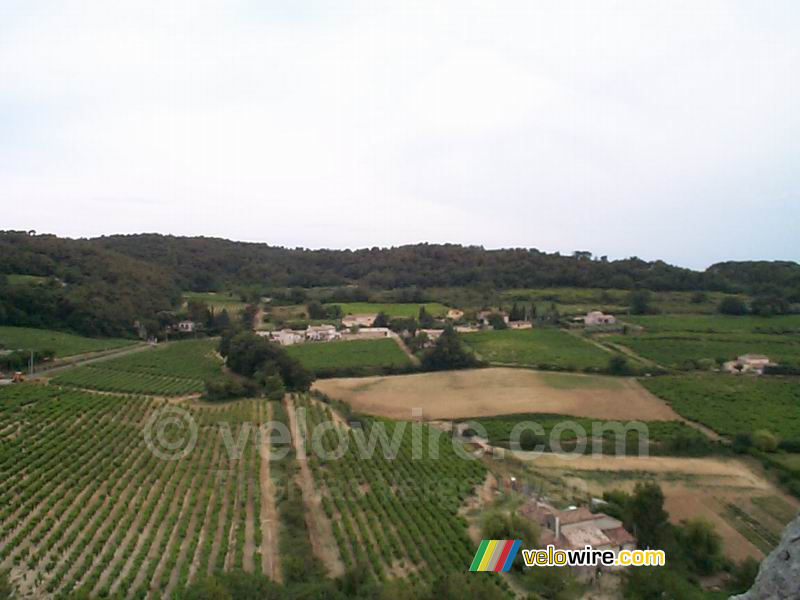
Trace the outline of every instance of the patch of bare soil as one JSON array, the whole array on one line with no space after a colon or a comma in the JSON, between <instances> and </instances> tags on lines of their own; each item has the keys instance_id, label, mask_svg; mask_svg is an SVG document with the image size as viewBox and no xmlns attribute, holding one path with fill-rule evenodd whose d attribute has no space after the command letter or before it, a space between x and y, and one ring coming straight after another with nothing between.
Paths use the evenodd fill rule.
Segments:
<instances>
[{"instance_id":1,"label":"patch of bare soil","mask_svg":"<svg viewBox=\"0 0 800 600\"><path fill-rule=\"evenodd\" d=\"M315 383L315 388L331 397L345 401L358 411L397 419L412 420L412 408L423 408L423 415L414 419L448 419L522 413L554 413L602 419L681 420L668 404L648 392L634 379L613 378L575 374L558 374L560 385L553 385L552 375L526 369L502 368L483 369L361 378L340 378L320 380Z\"/></svg>"}]
</instances>

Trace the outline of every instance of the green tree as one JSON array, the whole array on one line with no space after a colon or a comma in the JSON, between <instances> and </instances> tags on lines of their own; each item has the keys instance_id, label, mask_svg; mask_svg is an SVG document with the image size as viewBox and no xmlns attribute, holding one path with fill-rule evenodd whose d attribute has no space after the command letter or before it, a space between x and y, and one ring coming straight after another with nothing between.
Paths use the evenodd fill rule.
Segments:
<instances>
[{"instance_id":1,"label":"green tree","mask_svg":"<svg viewBox=\"0 0 800 600\"><path fill-rule=\"evenodd\" d=\"M452 327L448 326L436 342L434 346L425 353L422 359L422 367L426 370L432 371L454 369L462 369L476 367L481 364L470 351L466 349L458 335Z\"/></svg>"},{"instance_id":2,"label":"green tree","mask_svg":"<svg viewBox=\"0 0 800 600\"><path fill-rule=\"evenodd\" d=\"M754 432L752 436L752 442L754 447L764 452L775 452L778 447L778 441L775 435L765 429L761 429Z\"/></svg>"},{"instance_id":3,"label":"green tree","mask_svg":"<svg viewBox=\"0 0 800 600\"><path fill-rule=\"evenodd\" d=\"M521 548L537 548L540 532L538 527L533 521L516 514L510 514L500 510L493 510L483 514L481 521L481 534L484 539L506 540L511 539L518 539L522 541ZM522 556L520 552L512 565L514 570L519 572L523 570Z\"/></svg>"},{"instance_id":4,"label":"green tree","mask_svg":"<svg viewBox=\"0 0 800 600\"><path fill-rule=\"evenodd\" d=\"M291 288L289 295L289 300L294 304L303 304L307 298L307 294L305 290L301 288Z\"/></svg>"},{"instance_id":5,"label":"green tree","mask_svg":"<svg viewBox=\"0 0 800 600\"><path fill-rule=\"evenodd\" d=\"M659 485L654 482L637 482L629 503L629 513L632 526L640 548L647 548L660 549L662 545L667 539L669 526L667 513L664 509L664 495Z\"/></svg>"},{"instance_id":6,"label":"green tree","mask_svg":"<svg viewBox=\"0 0 800 600\"><path fill-rule=\"evenodd\" d=\"M745 592L751 588L757 576L759 568L759 562L755 559L751 557L747 557L733 568L731 572L732 578L730 585L730 592L734 594L740 594Z\"/></svg>"},{"instance_id":7,"label":"green tree","mask_svg":"<svg viewBox=\"0 0 800 600\"><path fill-rule=\"evenodd\" d=\"M637 290L630 293L628 301L631 314L638 315L643 315L650 314L655 311L651 305L651 298L652 296L649 290Z\"/></svg>"},{"instance_id":8,"label":"green tree","mask_svg":"<svg viewBox=\"0 0 800 600\"><path fill-rule=\"evenodd\" d=\"M701 591L690 582L683 572L672 568L667 562L667 566L641 567L631 567L626 569L623 574L622 594L626 600L651 600L655 599L672 600L700 600L704 597Z\"/></svg>"},{"instance_id":9,"label":"green tree","mask_svg":"<svg viewBox=\"0 0 800 600\"><path fill-rule=\"evenodd\" d=\"M314 320L324 319L328 317L328 312L324 306L320 302L316 301L308 302L307 308L307 312L310 319L316 319Z\"/></svg>"},{"instance_id":10,"label":"green tree","mask_svg":"<svg viewBox=\"0 0 800 600\"><path fill-rule=\"evenodd\" d=\"M538 567L525 569L523 576L523 584L527 590L534 593L536 598L551 600L576 600L581 597L581 591L578 582L568 567L561 567L551 566L549 567Z\"/></svg>"},{"instance_id":11,"label":"green tree","mask_svg":"<svg viewBox=\"0 0 800 600\"><path fill-rule=\"evenodd\" d=\"M191 585L186 589L183 597L187 600L234 600L232 595L220 582L213 578L209 577L204 577Z\"/></svg>"},{"instance_id":12,"label":"green tree","mask_svg":"<svg viewBox=\"0 0 800 600\"><path fill-rule=\"evenodd\" d=\"M489 325L490 324L494 330L500 330L507 329L507 324L504 318L501 314L497 313L493 313L488 316Z\"/></svg>"},{"instance_id":13,"label":"green tree","mask_svg":"<svg viewBox=\"0 0 800 600\"><path fill-rule=\"evenodd\" d=\"M190 299L187 304L187 312L189 319L195 322L204 324L207 322L209 315L209 307L204 301L195 299Z\"/></svg>"},{"instance_id":14,"label":"green tree","mask_svg":"<svg viewBox=\"0 0 800 600\"><path fill-rule=\"evenodd\" d=\"M748 313L748 309L746 303L741 298L734 296L725 296L720 302L718 306L718 312L722 314L731 315L744 315Z\"/></svg>"},{"instance_id":15,"label":"green tree","mask_svg":"<svg viewBox=\"0 0 800 600\"><path fill-rule=\"evenodd\" d=\"M386 313L381 311L377 315L373 323L373 327L389 327L390 321L389 317Z\"/></svg>"},{"instance_id":16,"label":"green tree","mask_svg":"<svg viewBox=\"0 0 800 600\"><path fill-rule=\"evenodd\" d=\"M427 312L425 305L421 305L419 309L418 316L418 320L420 327L425 328L430 328L435 324L435 320L433 316Z\"/></svg>"},{"instance_id":17,"label":"green tree","mask_svg":"<svg viewBox=\"0 0 800 600\"><path fill-rule=\"evenodd\" d=\"M614 354L609 359L607 370L610 374L617 375L624 375L629 374L630 370L627 359L623 356L618 354Z\"/></svg>"},{"instance_id":18,"label":"green tree","mask_svg":"<svg viewBox=\"0 0 800 600\"><path fill-rule=\"evenodd\" d=\"M710 575L718 570L723 560L721 538L716 532L712 523L702 517L695 517L686 522L681 531L682 547L693 570L700 575Z\"/></svg>"}]
</instances>

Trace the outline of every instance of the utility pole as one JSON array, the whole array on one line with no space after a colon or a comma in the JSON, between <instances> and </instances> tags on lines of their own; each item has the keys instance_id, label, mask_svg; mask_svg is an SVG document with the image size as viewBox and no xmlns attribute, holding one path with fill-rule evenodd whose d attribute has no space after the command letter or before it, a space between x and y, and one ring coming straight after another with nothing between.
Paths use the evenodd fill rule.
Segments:
<instances>
[{"instance_id":1,"label":"utility pole","mask_svg":"<svg viewBox=\"0 0 800 600\"><path fill-rule=\"evenodd\" d=\"M29 377L33 377L34 369L34 351L32 350L30 351L29 368Z\"/></svg>"}]
</instances>

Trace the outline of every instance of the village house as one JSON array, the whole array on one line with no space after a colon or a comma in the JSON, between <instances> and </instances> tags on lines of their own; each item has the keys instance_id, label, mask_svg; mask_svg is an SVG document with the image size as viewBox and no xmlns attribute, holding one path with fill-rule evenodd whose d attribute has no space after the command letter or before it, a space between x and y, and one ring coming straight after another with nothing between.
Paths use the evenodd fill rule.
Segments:
<instances>
[{"instance_id":1,"label":"village house","mask_svg":"<svg viewBox=\"0 0 800 600\"><path fill-rule=\"evenodd\" d=\"M256 332L259 336L266 337L271 341L272 341L285 346L305 342L305 332L288 329L284 329L276 331L262 331Z\"/></svg>"},{"instance_id":2,"label":"village house","mask_svg":"<svg viewBox=\"0 0 800 600\"><path fill-rule=\"evenodd\" d=\"M365 314L347 315L342 318L342 325L347 328L356 327L372 327L377 317L377 313L373 314Z\"/></svg>"},{"instance_id":3,"label":"village house","mask_svg":"<svg viewBox=\"0 0 800 600\"><path fill-rule=\"evenodd\" d=\"M458 325L454 327L454 328L457 333L471 333L481 331L478 327L466 325Z\"/></svg>"},{"instance_id":4,"label":"village house","mask_svg":"<svg viewBox=\"0 0 800 600\"><path fill-rule=\"evenodd\" d=\"M584 324L587 326L608 325L612 325L616 323L616 318L612 315L607 315L599 311L590 311L584 318Z\"/></svg>"},{"instance_id":5,"label":"village house","mask_svg":"<svg viewBox=\"0 0 800 600\"><path fill-rule=\"evenodd\" d=\"M775 366L775 363L771 362L767 356L758 354L748 354L740 355L735 361L726 362L723 367L726 371L734 373L746 373L763 374L764 368L768 366Z\"/></svg>"},{"instance_id":6,"label":"village house","mask_svg":"<svg viewBox=\"0 0 800 600\"><path fill-rule=\"evenodd\" d=\"M444 330L442 329L421 329L420 331L425 333L431 343L435 342L443 334Z\"/></svg>"},{"instance_id":7,"label":"village house","mask_svg":"<svg viewBox=\"0 0 800 600\"><path fill-rule=\"evenodd\" d=\"M393 333L389 328L383 327L360 327L356 333L350 333L346 335L352 339L370 339L391 337Z\"/></svg>"},{"instance_id":8,"label":"village house","mask_svg":"<svg viewBox=\"0 0 800 600\"><path fill-rule=\"evenodd\" d=\"M326 342L342 338L341 334L337 331L335 326L326 324L327 325L309 326L305 332L305 337L306 341L322 342Z\"/></svg>"},{"instance_id":9,"label":"village house","mask_svg":"<svg viewBox=\"0 0 800 600\"><path fill-rule=\"evenodd\" d=\"M188 320L182 320L177 325L177 330L182 333L191 333L195 331L196 325L194 321Z\"/></svg>"},{"instance_id":10,"label":"village house","mask_svg":"<svg viewBox=\"0 0 800 600\"><path fill-rule=\"evenodd\" d=\"M464 315L464 311L457 309L449 309L446 315L447 319L450 319L456 321L461 319Z\"/></svg>"},{"instance_id":11,"label":"village house","mask_svg":"<svg viewBox=\"0 0 800 600\"><path fill-rule=\"evenodd\" d=\"M571 550L583 549L587 544L596 550L611 550L617 555L621 550L632 550L636 548L637 539L625 529L619 520L600 512L592 513L587 507L571 507L565 510L560 510L543 501L528 501L519 508L519 513L537 523L541 528L539 546L543 548L552 544L556 549ZM589 575L594 571L594 567L570 567L579 574Z\"/></svg>"}]
</instances>

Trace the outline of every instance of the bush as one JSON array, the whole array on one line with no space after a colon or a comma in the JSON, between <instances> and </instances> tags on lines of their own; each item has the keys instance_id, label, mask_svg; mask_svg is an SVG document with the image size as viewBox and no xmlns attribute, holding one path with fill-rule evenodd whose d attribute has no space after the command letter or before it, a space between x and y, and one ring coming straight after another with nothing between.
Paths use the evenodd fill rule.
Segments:
<instances>
[{"instance_id":1,"label":"bush","mask_svg":"<svg viewBox=\"0 0 800 600\"><path fill-rule=\"evenodd\" d=\"M258 391L256 385L249 380L236 378L229 375L212 378L205 381L205 397L210 401L215 402L257 395Z\"/></svg>"},{"instance_id":2,"label":"bush","mask_svg":"<svg viewBox=\"0 0 800 600\"><path fill-rule=\"evenodd\" d=\"M630 368L627 359L623 356L616 354L611 356L609 360L607 369L609 374L616 375L625 375L630 373Z\"/></svg>"},{"instance_id":3,"label":"bush","mask_svg":"<svg viewBox=\"0 0 800 600\"><path fill-rule=\"evenodd\" d=\"M742 299L734 296L725 296L718 306L718 310L721 314L732 315L744 315L749 313L746 303Z\"/></svg>"},{"instance_id":4,"label":"bush","mask_svg":"<svg viewBox=\"0 0 800 600\"><path fill-rule=\"evenodd\" d=\"M752 437L753 446L759 450L766 452L775 452L778 447L778 441L775 435L766 430L757 430Z\"/></svg>"}]
</instances>

